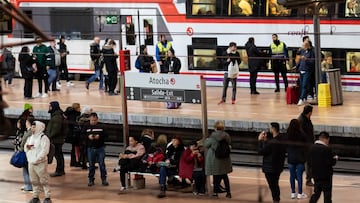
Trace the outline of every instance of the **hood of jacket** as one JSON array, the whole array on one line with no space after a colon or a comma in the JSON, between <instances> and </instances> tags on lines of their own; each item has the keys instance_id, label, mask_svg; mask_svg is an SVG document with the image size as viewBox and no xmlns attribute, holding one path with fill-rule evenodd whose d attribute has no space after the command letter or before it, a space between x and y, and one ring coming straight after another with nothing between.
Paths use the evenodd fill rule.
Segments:
<instances>
[{"instance_id":1,"label":"hood of jacket","mask_svg":"<svg viewBox=\"0 0 360 203\"><path fill-rule=\"evenodd\" d=\"M38 136L42 134L43 134L43 133L45 129L45 124L42 122L38 121L34 121L33 125L35 122L35 133L34 131L33 136Z\"/></svg>"}]
</instances>

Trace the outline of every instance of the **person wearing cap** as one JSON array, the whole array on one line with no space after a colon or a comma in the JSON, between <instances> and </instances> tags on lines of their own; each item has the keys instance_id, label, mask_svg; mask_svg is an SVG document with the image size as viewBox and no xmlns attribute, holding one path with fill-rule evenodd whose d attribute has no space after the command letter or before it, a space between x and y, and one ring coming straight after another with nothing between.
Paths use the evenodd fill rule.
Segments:
<instances>
[{"instance_id":1,"label":"person wearing cap","mask_svg":"<svg viewBox=\"0 0 360 203\"><path fill-rule=\"evenodd\" d=\"M263 159L262 170L265 175L268 184L272 194L273 203L280 203L280 191L279 182L280 174L282 173L284 165L286 149L286 145L284 143L284 137L280 133L279 128L280 130L280 125L276 122L271 122L270 125L270 133L267 133L264 131L261 132L258 137L259 145L259 154L263 155Z\"/></svg>"},{"instance_id":2,"label":"person wearing cap","mask_svg":"<svg viewBox=\"0 0 360 203\"><path fill-rule=\"evenodd\" d=\"M62 149L64 143L65 137L63 126L64 118L63 112L60 107L59 102L55 101L52 101L51 103L50 101L48 113L50 113L50 119L46 128L46 134L49 138L52 144L54 144L55 148L55 152L54 156L56 160L57 163L55 172L50 174L51 177L55 177L65 175L64 167L64 157Z\"/></svg>"},{"instance_id":3,"label":"person wearing cap","mask_svg":"<svg viewBox=\"0 0 360 203\"><path fill-rule=\"evenodd\" d=\"M109 93L108 91L109 96L116 95L117 95L117 91L116 93L115 90L117 83L118 68L116 60L118 58L118 54L115 53L114 49L116 45L115 41L112 39L110 39L107 44L102 47L103 59L104 63L106 67L106 70L108 74L109 82Z\"/></svg>"},{"instance_id":4,"label":"person wearing cap","mask_svg":"<svg viewBox=\"0 0 360 203\"><path fill-rule=\"evenodd\" d=\"M338 159L338 157L332 150L329 146L330 136L328 132L322 131L319 135L319 140L315 141L315 144L312 145L310 149L308 162L311 166L312 172L314 179L315 184L314 187L314 192L310 199L309 203L316 203L320 197L322 191L324 194L324 203L332 203L332 185L333 167Z\"/></svg>"}]
</instances>

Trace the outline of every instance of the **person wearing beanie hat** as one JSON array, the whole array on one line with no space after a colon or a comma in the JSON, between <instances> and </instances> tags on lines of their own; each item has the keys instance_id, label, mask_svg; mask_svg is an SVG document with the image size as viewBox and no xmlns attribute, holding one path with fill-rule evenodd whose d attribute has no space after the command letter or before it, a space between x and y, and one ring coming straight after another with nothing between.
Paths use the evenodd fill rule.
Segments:
<instances>
[{"instance_id":1,"label":"person wearing beanie hat","mask_svg":"<svg viewBox=\"0 0 360 203\"><path fill-rule=\"evenodd\" d=\"M60 107L59 102L57 101L54 101L50 102L49 107L50 119L46 128L46 133L45 133L49 138L52 144L54 144L55 148L55 152L54 156L56 160L57 163L55 172L50 174L51 177L55 177L65 175L64 167L64 156L62 150L66 134L65 132L65 128L67 125L64 120L64 114Z\"/></svg>"},{"instance_id":2,"label":"person wearing beanie hat","mask_svg":"<svg viewBox=\"0 0 360 203\"><path fill-rule=\"evenodd\" d=\"M27 103L25 103L24 106L24 111L28 110L28 111L32 112L33 110L33 108L31 104Z\"/></svg>"}]
</instances>

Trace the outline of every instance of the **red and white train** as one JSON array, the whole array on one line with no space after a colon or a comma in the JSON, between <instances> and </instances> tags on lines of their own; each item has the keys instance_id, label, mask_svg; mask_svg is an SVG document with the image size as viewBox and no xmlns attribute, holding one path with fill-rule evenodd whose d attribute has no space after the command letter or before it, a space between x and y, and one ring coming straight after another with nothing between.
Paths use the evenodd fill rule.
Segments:
<instances>
[{"instance_id":1,"label":"red and white train","mask_svg":"<svg viewBox=\"0 0 360 203\"><path fill-rule=\"evenodd\" d=\"M89 46L94 36L98 36L103 40L110 38L117 40L117 49L130 50L131 57L132 71L137 71L133 66L141 44L147 44L149 55L155 55L155 47L160 34L165 34L172 43L177 56L182 60L181 74L201 74L205 76L209 85L222 85L222 78L223 72L219 71L219 57L231 41L237 42L242 59L239 86L249 86L249 74L247 70L247 58L244 45L249 37L254 37L257 46L262 49L268 49L271 42L271 35L277 32L281 41L285 42L289 50L289 59L294 59L296 52L301 45L303 36L309 35L312 40L314 32L312 14L312 10L308 8L288 9L279 4L274 0L131 0L12 0L14 4L22 10L47 34L55 37L66 35L66 43L70 52L68 63L70 73L79 74L92 73L89 69ZM341 69L343 89L350 91L360 91L360 14L359 7L351 7L349 0L345 2L327 5L323 5L320 10L320 21L321 51L326 56L332 56L333 66ZM16 22L13 33L4 39L10 41L25 41L35 37L32 33ZM274 87L273 74L266 65L268 60L264 58L264 66L258 77L258 87ZM351 0L352 4L359 3L360 0ZM13 48L14 52L20 48Z\"/></svg>"}]
</instances>

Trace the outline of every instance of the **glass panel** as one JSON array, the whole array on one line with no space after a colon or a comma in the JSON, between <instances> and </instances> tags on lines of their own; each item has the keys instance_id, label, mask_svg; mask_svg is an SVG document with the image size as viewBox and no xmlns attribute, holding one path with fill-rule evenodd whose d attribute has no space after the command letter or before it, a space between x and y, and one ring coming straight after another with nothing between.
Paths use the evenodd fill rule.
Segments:
<instances>
[{"instance_id":1,"label":"glass panel","mask_svg":"<svg viewBox=\"0 0 360 203\"><path fill-rule=\"evenodd\" d=\"M216 11L215 0L194 0L192 6L192 15L214 15Z\"/></svg>"},{"instance_id":2,"label":"glass panel","mask_svg":"<svg viewBox=\"0 0 360 203\"><path fill-rule=\"evenodd\" d=\"M277 0L267 0L266 3L266 16L290 16L291 14L291 9L288 9L282 5L279 5L277 2Z\"/></svg>"},{"instance_id":3,"label":"glass panel","mask_svg":"<svg viewBox=\"0 0 360 203\"><path fill-rule=\"evenodd\" d=\"M134 25L132 20L132 16L126 16L126 44L129 45L135 45L135 38L136 38L135 34L135 30Z\"/></svg>"},{"instance_id":4,"label":"glass panel","mask_svg":"<svg viewBox=\"0 0 360 203\"><path fill-rule=\"evenodd\" d=\"M360 0L346 0L345 7L345 17L359 17L360 13L360 9L359 4L360 4Z\"/></svg>"},{"instance_id":5,"label":"glass panel","mask_svg":"<svg viewBox=\"0 0 360 203\"><path fill-rule=\"evenodd\" d=\"M230 5L231 9L229 9L230 15L243 15L248 16L253 15L254 10L253 9L254 4L254 0L231 0L231 4Z\"/></svg>"},{"instance_id":6,"label":"glass panel","mask_svg":"<svg viewBox=\"0 0 360 203\"><path fill-rule=\"evenodd\" d=\"M145 38L145 45L152 45L154 44L153 35L153 20L151 19L144 19L143 22L144 26Z\"/></svg>"},{"instance_id":7,"label":"glass panel","mask_svg":"<svg viewBox=\"0 0 360 203\"><path fill-rule=\"evenodd\" d=\"M248 69L248 58L247 54L246 49L239 49L236 51L238 51L240 55L241 63L239 65L240 70L243 70Z\"/></svg>"},{"instance_id":8,"label":"glass panel","mask_svg":"<svg viewBox=\"0 0 360 203\"><path fill-rule=\"evenodd\" d=\"M205 69L203 68L214 70L218 69L217 68L217 63L216 50L208 49L195 49L193 50L194 58L194 66L195 70L197 68Z\"/></svg>"},{"instance_id":9,"label":"glass panel","mask_svg":"<svg viewBox=\"0 0 360 203\"><path fill-rule=\"evenodd\" d=\"M346 55L347 62L346 63L346 70L347 72L360 73L360 52L347 52Z\"/></svg>"}]
</instances>

